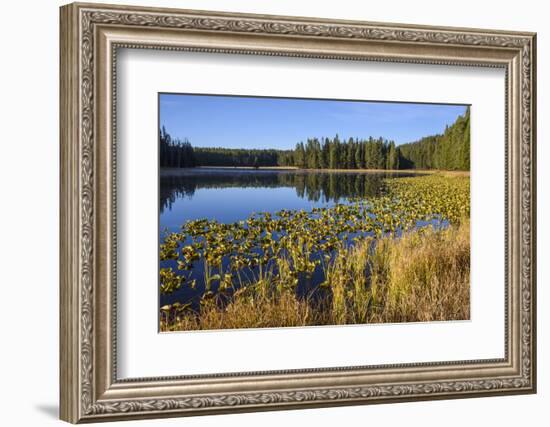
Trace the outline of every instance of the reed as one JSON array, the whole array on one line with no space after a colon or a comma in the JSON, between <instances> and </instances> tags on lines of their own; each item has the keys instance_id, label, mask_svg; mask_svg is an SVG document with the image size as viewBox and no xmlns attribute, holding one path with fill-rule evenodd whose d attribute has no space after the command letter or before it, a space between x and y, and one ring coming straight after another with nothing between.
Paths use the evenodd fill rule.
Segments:
<instances>
[{"instance_id":1,"label":"reed","mask_svg":"<svg viewBox=\"0 0 550 427\"><path fill-rule=\"evenodd\" d=\"M470 225L468 218L460 218L456 223L443 230L435 230L430 227L409 231L399 236L389 235L378 238L364 238L352 246L341 248L333 259L325 259L324 266L325 280L321 285L325 290L323 300L313 302L297 296L295 289L297 279L292 269L292 259L281 256L277 259L279 275L263 275L258 281L235 291L228 303L220 306L213 297L201 304L200 314L189 310L167 311L161 318L161 331L168 331L326 325L403 322L464 320L470 317Z\"/></svg>"}]
</instances>

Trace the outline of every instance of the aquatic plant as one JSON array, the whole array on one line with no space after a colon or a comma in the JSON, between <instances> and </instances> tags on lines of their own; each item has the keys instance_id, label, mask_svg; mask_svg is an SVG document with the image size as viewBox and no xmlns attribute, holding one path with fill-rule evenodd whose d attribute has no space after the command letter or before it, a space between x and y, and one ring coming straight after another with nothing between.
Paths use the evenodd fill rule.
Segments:
<instances>
[{"instance_id":1,"label":"aquatic plant","mask_svg":"<svg viewBox=\"0 0 550 427\"><path fill-rule=\"evenodd\" d=\"M255 292L253 285L237 290L228 304L221 307L211 298L201 306L200 314L189 309L182 316L168 310L169 314L161 313L160 331L178 331L204 329L249 328L402 322L464 320L470 317L470 256L469 221L465 220L460 225L441 230L426 228L421 235L413 230L396 239L389 235L377 240L377 244L373 246L372 241L366 240L345 249L338 256L338 262L332 263L327 298L320 303L314 303L306 298L298 298L293 289L287 288L268 297ZM371 268L372 274L364 276L361 272ZM332 297L335 293L340 297L336 303Z\"/></svg>"}]
</instances>

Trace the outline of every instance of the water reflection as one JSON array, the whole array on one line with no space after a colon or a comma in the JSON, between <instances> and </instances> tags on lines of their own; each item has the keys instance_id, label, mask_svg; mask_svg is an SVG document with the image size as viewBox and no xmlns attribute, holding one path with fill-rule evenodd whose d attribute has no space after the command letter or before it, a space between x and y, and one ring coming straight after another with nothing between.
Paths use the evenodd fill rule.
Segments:
<instances>
[{"instance_id":1,"label":"water reflection","mask_svg":"<svg viewBox=\"0 0 550 427\"><path fill-rule=\"evenodd\" d=\"M316 171L270 170L222 169L199 168L176 171L162 171L160 179L160 213L172 209L174 204L177 200L186 198L191 199L199 189L212 189L216 190L235 188L243 189L264 188L295 188L295 196L313 202L327 203L332 202L337 203L345 199L360 197L365 198L379 195L383 178L394 176L410 176L406 173L392 173L379 172L360 173L356 172L342 173Z\"/></svg>"}]
</instances>

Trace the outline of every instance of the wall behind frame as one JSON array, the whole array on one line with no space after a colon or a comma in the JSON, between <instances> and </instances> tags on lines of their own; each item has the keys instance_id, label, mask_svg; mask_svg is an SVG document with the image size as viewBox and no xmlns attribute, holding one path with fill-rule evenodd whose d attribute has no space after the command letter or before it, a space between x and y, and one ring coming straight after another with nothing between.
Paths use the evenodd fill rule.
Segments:
<instances>
[{"instance_id":1,"label":"wall behind frame","mask_svg":"<svg viewBox=\"0 0 550 427\"><path fill-rule=\"evenodd\" d=\"M62 425L57 419L58 391L58 190L59 171L58 138L58 8L63 2L54 0L3 3L2 42L3 60L0 82L0 192L2 199L0 214L0 305L0 319L4 344L0 359L2 418L6 425ZM538 361L539 391L537 395L501 397L260 413L155 421L124 422L123 426L248 426L313 425L318 427L344 424L348 426L381 425L437 426L492 425L505 427L521 425L542 426L550 404L550 375L547 367L550 354L550 340L546 333L550 318L550 292L544 284L550 282L550 266L543 261L550 253L550 243L542 238L549 235L550 225L544 218L550 218L550 195L544 190L550 182L550 169L542 166L550 162L550 151L544 142L550 138L550 126L538 119L538 232L539 274ZM130 0L124 1L108 0L112 3L316 17L533 31L538 32L538 118L550 116L549 88L544 76L550 75L550 30L547 25L544 3L533 0L514 2L505 0L484 2L465 0L458 3L394 0L382 2L282 0L275 1L219 0Z\"/></svg>"}]
</instances>

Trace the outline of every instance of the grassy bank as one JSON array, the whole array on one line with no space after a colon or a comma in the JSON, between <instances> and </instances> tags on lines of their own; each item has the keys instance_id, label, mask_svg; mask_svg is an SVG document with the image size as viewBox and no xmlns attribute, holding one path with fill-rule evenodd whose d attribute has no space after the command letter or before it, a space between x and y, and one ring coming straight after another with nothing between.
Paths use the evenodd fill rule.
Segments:
<instances>
[{"instance_id":1,"label":"grassy bank","mask_svg":"<svg viewBox=\"0 0 550 427\"><path fill-rule=\"evenodd\" d=\"M389 236L377 240L375 246L372 239L366 239L359 244L339 252L338 256L326 267L326 281L321 285L327 289L327 300L313 304L307 300L298 298L293 290L291 275L272 278L272 291L265 293L266 283L258 282L237 291L229 304L221 308L213 297L202 305L200 315L189 312L165 311L161 313L161 331L171 331L211 329L356 324L361 323L433 321L468 319L470 310L469 288L470 264L469 221L465 220L459 225L438 232L428 228L418 231L412 231L397 239Z\"/></svg>"}]
</instances>

